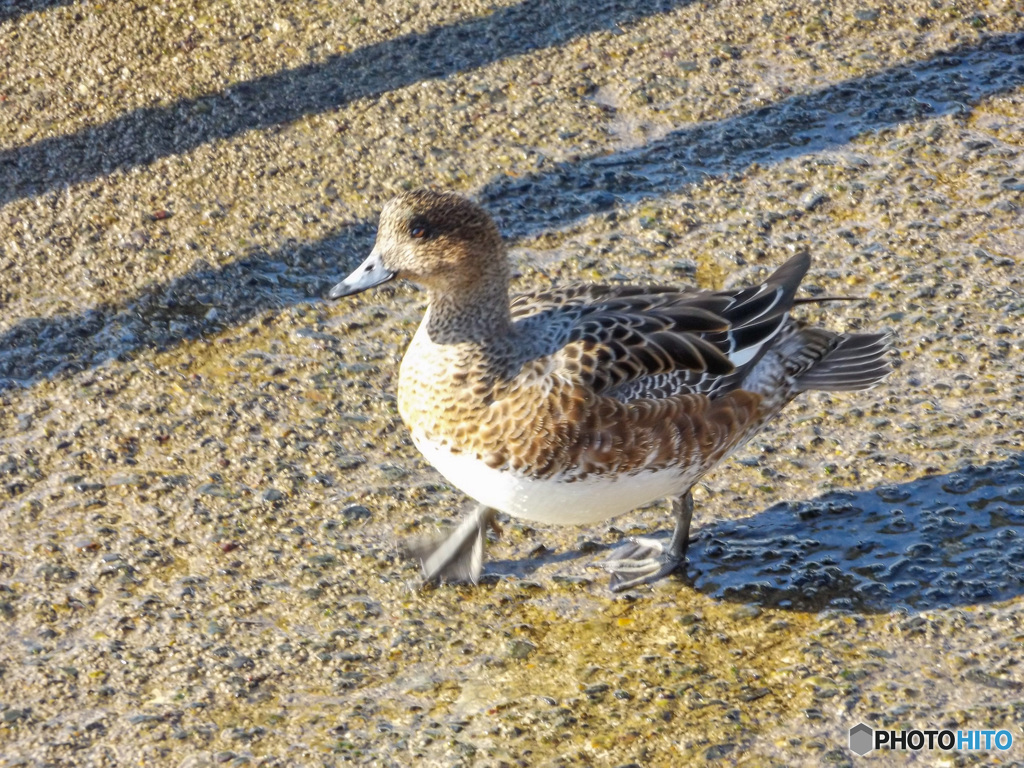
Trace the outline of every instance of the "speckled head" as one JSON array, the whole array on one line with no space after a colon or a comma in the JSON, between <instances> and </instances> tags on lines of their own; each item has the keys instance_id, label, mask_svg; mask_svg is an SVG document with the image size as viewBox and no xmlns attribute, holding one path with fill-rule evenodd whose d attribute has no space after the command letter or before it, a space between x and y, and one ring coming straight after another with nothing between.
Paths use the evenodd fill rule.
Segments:
<instances>
[{"instance_id":1,"label":"speckled head","mask_svg":"<svg viewBox=\"0 0 1024 768\"><path fill-rule=\"evenodd\" d=\"M330 291L329 297L333 299L354 294L397 277L408 279L424 286L433 294L469 293L485 283L506 285L508 280L506 259L501 237L491 217L478 205L455 193L418 190L400 195L387 202L382 211L375 244L370 256L344 280Z\"/></svg>"}]
</instances>

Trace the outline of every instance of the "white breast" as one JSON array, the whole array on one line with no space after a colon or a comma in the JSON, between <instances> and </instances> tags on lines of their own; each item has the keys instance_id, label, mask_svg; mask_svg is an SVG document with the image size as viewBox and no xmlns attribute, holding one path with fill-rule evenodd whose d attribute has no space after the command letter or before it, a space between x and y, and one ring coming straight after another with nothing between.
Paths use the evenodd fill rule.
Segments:
<instances>
[{"instance_id":1,"label":"white breast","mask_svg":"<svg viewBox=\"0 0 1024 768\"><path fill-rule=\"evenodd\" d=\"M480 503L518 518L544 523L569 525L599 522L630 511L651 501L683 493L696 479L683 466L678 470L645 471L632 475L610 476L591 475L581 480L569 482L555 478L537 479L513 472L493 469L475 457L464 453L454 454L446 447L413 435L414 443L424 456L449 482Z\"/></svg>"}]
</instances>

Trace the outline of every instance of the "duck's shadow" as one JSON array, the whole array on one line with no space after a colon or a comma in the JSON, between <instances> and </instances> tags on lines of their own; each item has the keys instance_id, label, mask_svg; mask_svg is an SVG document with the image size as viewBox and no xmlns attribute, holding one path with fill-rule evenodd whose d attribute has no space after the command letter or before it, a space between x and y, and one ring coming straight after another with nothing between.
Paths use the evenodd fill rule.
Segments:
<instances>
[{"instance_id":1,"label":"duck's shadow","mask_svg":"<svg viewBox=\"0 0 1024 768\"><path fill-rule=\"evenodd\" d=\"M697 528L689 549L686 572L677 579L707 595L726 600L807 610L841 608L864 612L885 612L901 608L914 610L994 602L1024 594L1024 452L1008 460L860 492L831 492L811 501L780 503L746 519L713 521ZM576 550L525 560L492 562L490 572L523 575L538 569L589 556Z\"/></svg>"}]
</instances>

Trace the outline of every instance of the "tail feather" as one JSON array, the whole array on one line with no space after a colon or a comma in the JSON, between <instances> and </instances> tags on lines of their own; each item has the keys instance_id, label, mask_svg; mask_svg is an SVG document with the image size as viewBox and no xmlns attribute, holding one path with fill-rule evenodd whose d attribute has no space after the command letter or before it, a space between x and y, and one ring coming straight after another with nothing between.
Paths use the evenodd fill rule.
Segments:
<instances>
[{"instance_id":1,"label":"tail feather","mask_svg":"<svg viewBox=\"0 0 1024 768\"><path fill-rule=\"evenodd\" d=\"M852 391L870 388L891 372L891 362L886 358L891 348L892 339L890 333L874 334L845 334L839 337L838 343L818 362L799 377L796 383L801 390Z\"/></svg>"}]
</instances>

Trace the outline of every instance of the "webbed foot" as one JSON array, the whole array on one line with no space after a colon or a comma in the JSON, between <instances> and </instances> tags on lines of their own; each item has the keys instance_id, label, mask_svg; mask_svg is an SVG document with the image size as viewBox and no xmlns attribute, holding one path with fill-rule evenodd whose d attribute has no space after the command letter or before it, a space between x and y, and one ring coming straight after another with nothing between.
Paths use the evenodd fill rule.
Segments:
<instances>
[{"instance_id":1,"label":"webbed foot","mask_svg":"<svg viewBox=\"0 0 1024 768\"><path fill-rule=\"evenodd\" d=\"M693 510L692 493L688 492L673 500L672 509L675 525L673 536L667 548L658 540L643 538L631 539L600 564L611 573L610 588L614 593L647 583L652 583L682 568L685 564L689 538L689 531Z\"/></svg>"},{"instance_id":2,"label":"webbed foot","mask_svg":"<svg viewBox=\"0 0 1024 768\"><path fill-rule=\"evenodd\" d=\"M406 543L405 548L409 557L418 559L421 563L424 575L424 584L435 582L478 583L483 570L484 546L487 528L493 528L500 536L501 530L495 519L496 511L487 507L479 506L455 527L436 535L417 538Z\"/></svg>"},{"instance_id":3,"label":"webbed foot","mask_svg":"<svg viewBox=\"0 0 1024 768\"><path fill-rule=\"evenodd\" d=\"M614 552L611 557L602 562L602 566L611 573L610 587L613 592L619 592L639 585L656 581L674 572L685 563L685 557L676 557L666 550L660 541L643 538L636 538L629 541Z\"/></svg>"}]
</instances>

